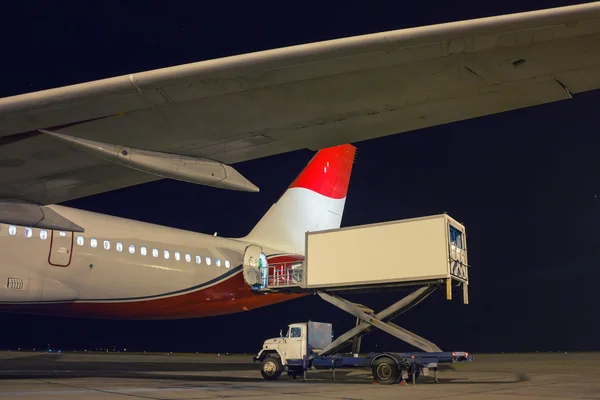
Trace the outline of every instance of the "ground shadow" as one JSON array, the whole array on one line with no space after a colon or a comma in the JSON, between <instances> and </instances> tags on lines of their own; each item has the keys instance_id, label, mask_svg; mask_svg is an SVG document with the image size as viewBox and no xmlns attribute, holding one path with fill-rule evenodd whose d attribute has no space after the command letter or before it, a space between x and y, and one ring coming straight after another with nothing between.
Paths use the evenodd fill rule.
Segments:
<instances>
[{"instance_id":1,"label":"ground shadow","mask_svg":"<svg viewBox=\"0 0 600 400\"><path fill-rule=\"evenodd\" d=\"M149 362L105 361L83 362L61 361L61 354L42 354L15 358L5 359L0 362L0 379L50 379L103 378L178 381L200 383L264 383L270 385L276 383L301 383L302 379L293 380L285 374L276 382L267 382L259 375L260 363L227 361L211 362L193 361L179 362L175 359L163 362ZM348 369L335 371L335 381L331 370L309 371L307 375L307 384L325 383L330 384L372 384L373 380L369 370ZM524 374L516 375L514 380L505 382L451 378L444 378L443 370L455 370L451 365L444 365L439 368L441 373L438 378L439 384L495 384L511 384L528 381L528 377ZM418 378L417 384L435 384L431 375ZM254 371L256 377L238 376L245 371ZM208 374L194 375L195 372Z\"/></svg>"},{"instance_id":2,"label":"ground shadow","mask_svg":"<svg viewBox=\"0 0 600 400\"><path fill-rule=\"evenodd\" d=\"M306 383L300 378L293 380L283 374L280 380L268 382L261 377L248 377L234 376L239 370L233 370L232 376L224 375L192 375L188 374L195 371L177 371L181 373L171 373L167 371L154 369L156 372L146 371L84 370L36 371L20 371L0 372L0 380L11 379L57 379L100 378L128 379L160 381L185 382L187 384L194 383L262 383L266 385L295 383L318 384L373 384L373 380L368 371L363 375L355 376L355 374L350 375L353 371L336 371L335 381L330 371L308 372ZM515 375L514 380L504 382L455 378L438 378L438 384L483 385L487 384L494 385L512 384L530 381L526 374ZM432 377L420 377L417 381L417 385L426 384L436 384ZM218 371L227 371L227 369L221 369Z\"/></svg>"},{"instance_id":3,"label":"ground shadow","mask_svg":"<svg viewBox=\"0 0 600 400\"><path fill-rule=\"evenodd\" d=\"M492 384L496 385L520 383L529 381L531 379L525 374L514 374L514 380L504 382L500 382L496 380L491 381L481 380L472 380L468 378L448 378L438 377L439 384L477 384ZM433 378L429 377L424 377L419 379L423 382L430 382L434 383Z\"/></svg>"}]
</instances>

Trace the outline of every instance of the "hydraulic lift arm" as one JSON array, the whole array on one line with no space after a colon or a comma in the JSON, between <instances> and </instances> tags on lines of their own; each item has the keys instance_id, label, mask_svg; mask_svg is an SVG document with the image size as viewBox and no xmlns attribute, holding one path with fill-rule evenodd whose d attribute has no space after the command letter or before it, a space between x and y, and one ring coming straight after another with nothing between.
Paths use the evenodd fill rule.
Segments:
<instances>
[{"instance_id":1,"label":"hydraulic lift arm","mask_svg":"<svg viewBox=\"0 0 600 400\"><path fill-rule=\"evenodd\" d=\"M353 315L363 321L354 328L348 331L340 336L328 346L318 353L323 356L334 354L347 345L349 341L353 341L354 345L353 351L358 352L359 344L358 338L374 328L380 329L395 337L420 349L427 352L441 352L441 349L433 343L397 325L390 322L384 322L384 319L390 319L398 315L417 304L436 290L437 286L433 285L420 288L377 314L369 314L365 312L363 308L338 296L323 292L317 292L320 297L331 304Z\"/></svg>"}]
</instances>

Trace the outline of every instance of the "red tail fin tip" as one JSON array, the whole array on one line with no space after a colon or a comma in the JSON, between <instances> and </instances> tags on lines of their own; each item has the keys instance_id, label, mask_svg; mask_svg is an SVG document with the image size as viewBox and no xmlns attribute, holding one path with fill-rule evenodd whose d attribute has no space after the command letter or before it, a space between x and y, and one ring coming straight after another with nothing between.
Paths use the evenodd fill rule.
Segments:
<instances>
[{"instance_id":1,"label":"red tail fin tip","mask_svg":"<svg viewBox=\"0 0 600 400\"><path fill-rule=\"evenodd\" d=\"M330 198L338 199L345 198L347 194L356 148L349 144L345 144L320 150L291 185L290 188L304 188L313 191Z\"/></svg>"}]
</instances>

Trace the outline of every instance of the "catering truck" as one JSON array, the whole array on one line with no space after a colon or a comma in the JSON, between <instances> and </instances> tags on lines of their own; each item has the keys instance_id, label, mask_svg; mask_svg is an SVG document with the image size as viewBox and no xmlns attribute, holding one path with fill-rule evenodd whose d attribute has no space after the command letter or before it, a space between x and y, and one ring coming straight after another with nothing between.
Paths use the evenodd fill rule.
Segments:
<instances>
[{"instance_id":1,"label":"catering truck","mask_svg":"<svg viewBox=\"0 0 600 400\"><path fill-rule=\"evenodd\" d=\"M310 322L290 324L286 335L264 341L263 347L253 361L262 361L261 374L267 380L277 380L285 370L293 379L299 376L306 378L306 371L311 368L318 369L328 369L369 368L375 381L380 384L393 384L405 380L412 380L413 385L419 375L428 375L431 369L434 373L434 378L437 383L437 369L439 364L471 361L472 357L466 352L410 352L400 353L390 352L372 353L362 356L357 354L341 355L329 355L328 347L332 344L332 323Z\"/></svg>"},{"instance_id":2,"label":"catering truck","mask_svg":"<svg viewBox=\"0 0 600 400\"><path fill-rule=\"evenodd\" d=\"M290 324L287 335L267 340L254 360L262 362L261 372L265 379L277 379L284 370L292 377L304 375L309 368L326 368L330 369L362 367L371 368L375 380L382 384L390 384L411 376L413 380L432 369L437 377L437 364L471 360L466 352L444 352L432 342L389 321L410 309L440 288L445 288L446 300L452 300L453 287L462 287L463 303L468 305L468 287L469 277L465 227L445 213L426 217L306 233L304 257L287 262L268 262L259 246L249 245L244 256L244 280L256 291L266 293L275 292L316 294L332 305L356 317L356 326L333 340L331 324L314 322ZM413 353L376 353L359 357L362 336L377 328L422 351ZM367 307L342 298L340 294L353 292L376 293L412 287L419 288L378 313ZM350 356L343 355L340 351L349 345L353 348Z\"/></svg>"}]
</instances>

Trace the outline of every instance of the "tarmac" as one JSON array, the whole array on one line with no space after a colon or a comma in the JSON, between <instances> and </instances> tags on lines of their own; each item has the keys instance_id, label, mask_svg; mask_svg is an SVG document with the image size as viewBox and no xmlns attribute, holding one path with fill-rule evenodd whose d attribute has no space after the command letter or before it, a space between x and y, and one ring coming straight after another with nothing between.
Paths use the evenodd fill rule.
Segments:
<instances>
[{"instance_id":1,"label":"tarmac","mask_svg":"<svg viewBox=\"0 0 600 400\"><path fill-rule=\"evenodd\" d=\"M600 353L563 353L474 355L474 362L448 365L438 371L439 384L429 377L420 377L416 384L386 386L374 384L369 370L336 370L334 382L331 371L309 371L307 381L293 380L284 375L277 381L266 381L260 375L259 364L252 361L252 355L184 355L109 353L64 353L0 352L0 400L19 399L69 400L80 399L126 400L131 399L212 399L216 398L253 399L303 399L309 397L323 399L385 399L389 398L432 399L525 399L600 399Z\"/></svg>"}]
</instances>

